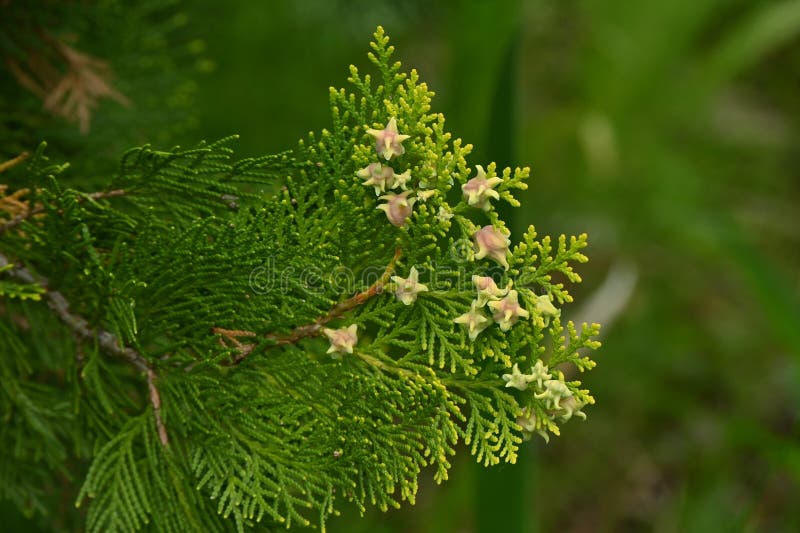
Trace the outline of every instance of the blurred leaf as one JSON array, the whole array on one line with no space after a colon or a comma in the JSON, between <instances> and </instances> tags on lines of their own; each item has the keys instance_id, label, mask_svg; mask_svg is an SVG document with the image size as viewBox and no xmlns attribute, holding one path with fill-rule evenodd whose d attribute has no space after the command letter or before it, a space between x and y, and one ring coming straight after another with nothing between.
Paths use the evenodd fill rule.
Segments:
<instances>
[{"instance_id":1,"label":"blurred leaf","mask_svg":"<svg viewBox=\"0 0 800 533\"><path fill-rule=\"evenodd\" d=\"M721 228L723 239L722 243L758 302L760 308L765 314L776 336L781 339L796 357L800 358L800 306L797 293L793 289L793 282L784 275L764 254L750 243L740 229L731 222ZM755 308L747 311L754 312Z\"/></svg>"},{"instance_id":2,"label":"blurred leaf","mask_svg":"<svg viewBox=\"0 0 800 533\"><path fill-rule=\"evenodd\" d=\"M704 75L717 82L731 78L752 65L774 50L797 36L800 32L800 0L788 0L783 2L758 5L747 19L735 29L729 32L723 42L713 50L704 70Z\"/></svg>"}]
</instances>

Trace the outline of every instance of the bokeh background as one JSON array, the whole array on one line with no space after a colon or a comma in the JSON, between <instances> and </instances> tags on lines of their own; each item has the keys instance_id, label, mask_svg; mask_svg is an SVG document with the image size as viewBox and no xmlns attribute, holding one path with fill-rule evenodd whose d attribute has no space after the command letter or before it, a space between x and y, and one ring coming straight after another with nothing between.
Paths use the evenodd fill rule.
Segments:
<instances>
[{"instance_id":1,"label":"bokeh background","mask_svg":"<svg viewBox=\"0 0 800 533\"><path fill-rule=\"evenodd\" d=\"M534 179L513 219L516 236L530 223L545 234L588 232L590 263L580 268L584 281L566 312L571 319L603 322L603 348L597 353L598 367L583 379L598 399L586 422L569 422L560 438L527 443L520 464L485 470L461 452L445 485L423 480L416 505L385 513L371 511L362 519L351 509L330 523L331 532L409 532L800 531L800 432L797 425L800 402L800 2L739 0L585 0L516 0L435 2L428 0L294 0L161 3L150 0L150 14L131 19L124 3L112 2L126 28L142 28L139 34L119 40L113 24L75 28L79 43L112 63L120 90L140 105L130 108L106 101L95 112L92 131L81 137L68 122L43 118L40 132L67 155L91 150L98 169L120 153L115 143L155 142L168 146L240 133L239 155L256 155L290 149L299 137L328 125L327 87L344 85L350 62L368 69L367 44L377 24L385 26L405 67L416 68L437 94L433 107L445 113L451 132L476 146L472 162L531 165ZM41 102L0 100L0 109L41 108ZM104 173L86 166L86 181ZM121 120L132 127L107 134Z\"/></svg>"}]
</instances>

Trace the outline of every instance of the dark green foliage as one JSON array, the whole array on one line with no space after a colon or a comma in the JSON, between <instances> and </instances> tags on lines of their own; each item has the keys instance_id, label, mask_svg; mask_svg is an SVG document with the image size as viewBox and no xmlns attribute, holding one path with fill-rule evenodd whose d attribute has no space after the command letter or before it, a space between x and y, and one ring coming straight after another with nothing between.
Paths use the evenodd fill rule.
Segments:
<instances>
[{"instance_id":1,"label":"dark green foliage","mask_svg":"<svg viewBox=\"0 0 800 533\"><path fill-rule=\"evenodd\" d=\"M2 270L3 409L9 422L2 433L3 488L18 486L12 499L41 514L53 513L53 503L42 500L42 490L57 473L81 488L76 498L90 531L121 531L148 528L165 531L249 529L258 526L324 525L344 502L387 509L415 499L421 470L430 466L437 481L445 481L457 443L463 442L481 464L515 463L521 441L537 432L545 438L594 399L577 382L564 379L564 363L584 371L594 366L583 349L595 349L598 325L562 325L556 307L572 299L554 274L579 283L571 264L585 261L586 236L538 241L532 227L517 247L483 259L478 230L507 231L495 209L470 206L460 194L471 173L465 159L471 148L444 131L444 117L430 110L431 93L415 72L402 74L380 27L369 57L379 71L379 83L351 68L353 92L331 90L332 124L284 154L236 160L227 139L189 149L155 150L147 146L129 151L104 190L88 194L64 186L69 169L50 164L40 148L28 164L10 170L30 187L25 219L4 231L1 252L22 265ZM395 118L406 150L383 164L410 171L409 193L416 202L405 224L392 225L374 192L356 173L377 160L373 129L381 128ZM468 312L476 291L472 276L490 276L521 305L521 314L501 330L506 316L473 335L456 319ZM492 163L485 168L500 201L519 206L511 192L525 188L528 169L498 171ZM324 329L357 325L359 339L351 353L331 358ZM506 388L512 372L543 364L546 342L553 345L548 376L529 387ZM393 293L417 271L426 290L407 303ZM483 303L502 305L501 293ZM50 462L26 473L43 456Z\"/></svg>"}]
</instances>

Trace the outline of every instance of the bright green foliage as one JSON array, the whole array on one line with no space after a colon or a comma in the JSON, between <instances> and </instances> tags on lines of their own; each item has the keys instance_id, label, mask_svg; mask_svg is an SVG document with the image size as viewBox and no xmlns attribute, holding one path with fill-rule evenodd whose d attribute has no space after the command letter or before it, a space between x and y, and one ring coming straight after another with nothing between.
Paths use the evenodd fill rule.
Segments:
<instances>
[{"instance_id":1,"label":"bright green foliage","mask_svg":"<svg viewBox=\"0 0 800 533\"><path fill-rule=\"evenodd\" d=\"M120 531L147 527L161 531L246 529L252 526L324 525L344 502L387 509L415 499L420 471L429 466L443 482L459 441L484 465L515 462L521 441L536 432L546 437L594 399L563 373L594 366L585 350L597 348L598 325L561 325L557 306L572 300L555 275L579 283L571 264L585 261L586 236L537 240L532 228L512 251L500 240L481 241L478 231L507 231L496 211L467 206L459 188L475 175L465 160L471 148L444 131L444 117L430 110L431 93L415 72L403 74L380 27L369 57L380 72L377 83L351 66L352 92L331 89L332 125L300 143L296 150L273 156L234 161L228 139L187 150L155 151L147 147L129 151L104 196L61 188L56 174L65 168L49 166L40 152L23 171L34 189L30 202L44 209L4 235L0 252L19 261L70 301L70 309L140 354L148 371L103 349L102 343L71 338L69 328L42 339L36 332L53 330L56 319L43 304L10 298L43 292L3 277L2 396L1 488L17 485L17 502L45 513L40 489L47 481L25 476L38 457L33 439L53 464L77 482L90 464L76 503L88 507L88 531ZM379 197L357 172L376 162L412 176L405 186L412 213L395 225L379 205L391 203L396 190ZM473 276L492 277L503 293L477 310L487 321L476 336L457 318L469 312L476 293ZM498 201L519 205L511 193L524 188L529 169L501 170L488 163L486 178L500 177ZM394 117L404 153L380 161L369 129L383 130ZM321 327L342 328L358 325L354 351L332 359ZM414 266L424 287L408 305L395 296L390 273L406 279ZM513 365L528 373L538 361L551 377L521 389L505 386ZM493 254L478 258L487 246Z\"/></svg>"}]
</instances>

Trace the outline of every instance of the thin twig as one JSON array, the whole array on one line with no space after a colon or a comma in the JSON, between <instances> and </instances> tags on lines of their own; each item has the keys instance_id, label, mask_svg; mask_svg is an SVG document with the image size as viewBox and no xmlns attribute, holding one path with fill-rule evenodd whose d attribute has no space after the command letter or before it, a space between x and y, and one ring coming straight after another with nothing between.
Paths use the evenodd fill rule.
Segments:
<instances>
[{"instance_id":1,"label":"thin twig","mask_svg":"<svg viewBox=\"0 0 800 533\"><path fill-rule=\"evenodd\" d=\"M158 432L162 445L167 446L169 441L165 426L162 419L160 394L156 386L157 376L150 364L144 357L135 350L122 344L115 335L107 331L91 327L87 320L69 311L69 304L63 294L48 287L48 281L44 278L37 278L27 268L20 266L14 266L8 273L13 277L23 282L37 285L45 289L45 298L48 305L64 324L68 326L78 337L88 341L95 341L104 352L128 362L138 370L146 374L149 391L149 400L153 407L154 415ZM0 252L0 269L12 263Z\"/></svg>"},{"instance_id":2,"label":"thin twig","mask_svg":"<svg viewBox=\"0 0 800 533\"><path fill-rule=\"evenodd\" d=\"M341 302L334 307L326 314L318 318L312 323L296 327L288 334L266 333L264 337L275 342L275 345L285 345L294 344L305 338L318 335L325 324L340 317L354 308L361 305L374 296L381 293L384 287L388 282L396 264L402 254L401 248L396 248L395 253L381 277L373 283L370 287L348 299ZM230 340L240 352L232 361L232 365L238 364L249 356L255 346L241 343L237 337L255 337L259 335L255 332L238 330L231 330L214 327L212 332ZM220 342L225 345L221 337Z\"/></svg>"},{"instance_id":3,"label":"thin twig","mask_svg":"<svg viewBox=\"0 0 800 533\"><path fill-rule=\"evenodd\" d=\"M114 189L114 190L94 192L95 193L86 193L84 197L94 200L106 198L125 196L127 193L127 191L123 189Z\"/></svg>"},{"instance_id":4,"label":"thin twig","mask_svg":"<svg viewBox=\"0 0 800 533\"><path fill-rule=\"evenodd\" d=\"M168 446L169 442L167 431L161 416L161 401L159 392L156 386L157 376L154 370L150 366L147 370L147 382L150 395L150 402L153 407L155 420L160 441L164 447Z\"/></svg>"},{"instance_id":5,"label":"thin twig","mask_svg":"<svg viewBox=\"0 0 800 533\"><path fill-rule=\"evenodd\" d=\"M363 304L369 299L382 292L383 288L388 281L394 269L396 263L402 253L401 249L397 248L393 257L380 278L367 289L344 301L339 303L329 312L325 315L317 319L313 323L295 328L289 335L267 334L266 337L275 341L279 344L293 344L306 337L312 336L318 333L323 325L341 316L356 307Z\"/></svg>"}]
</instances>

